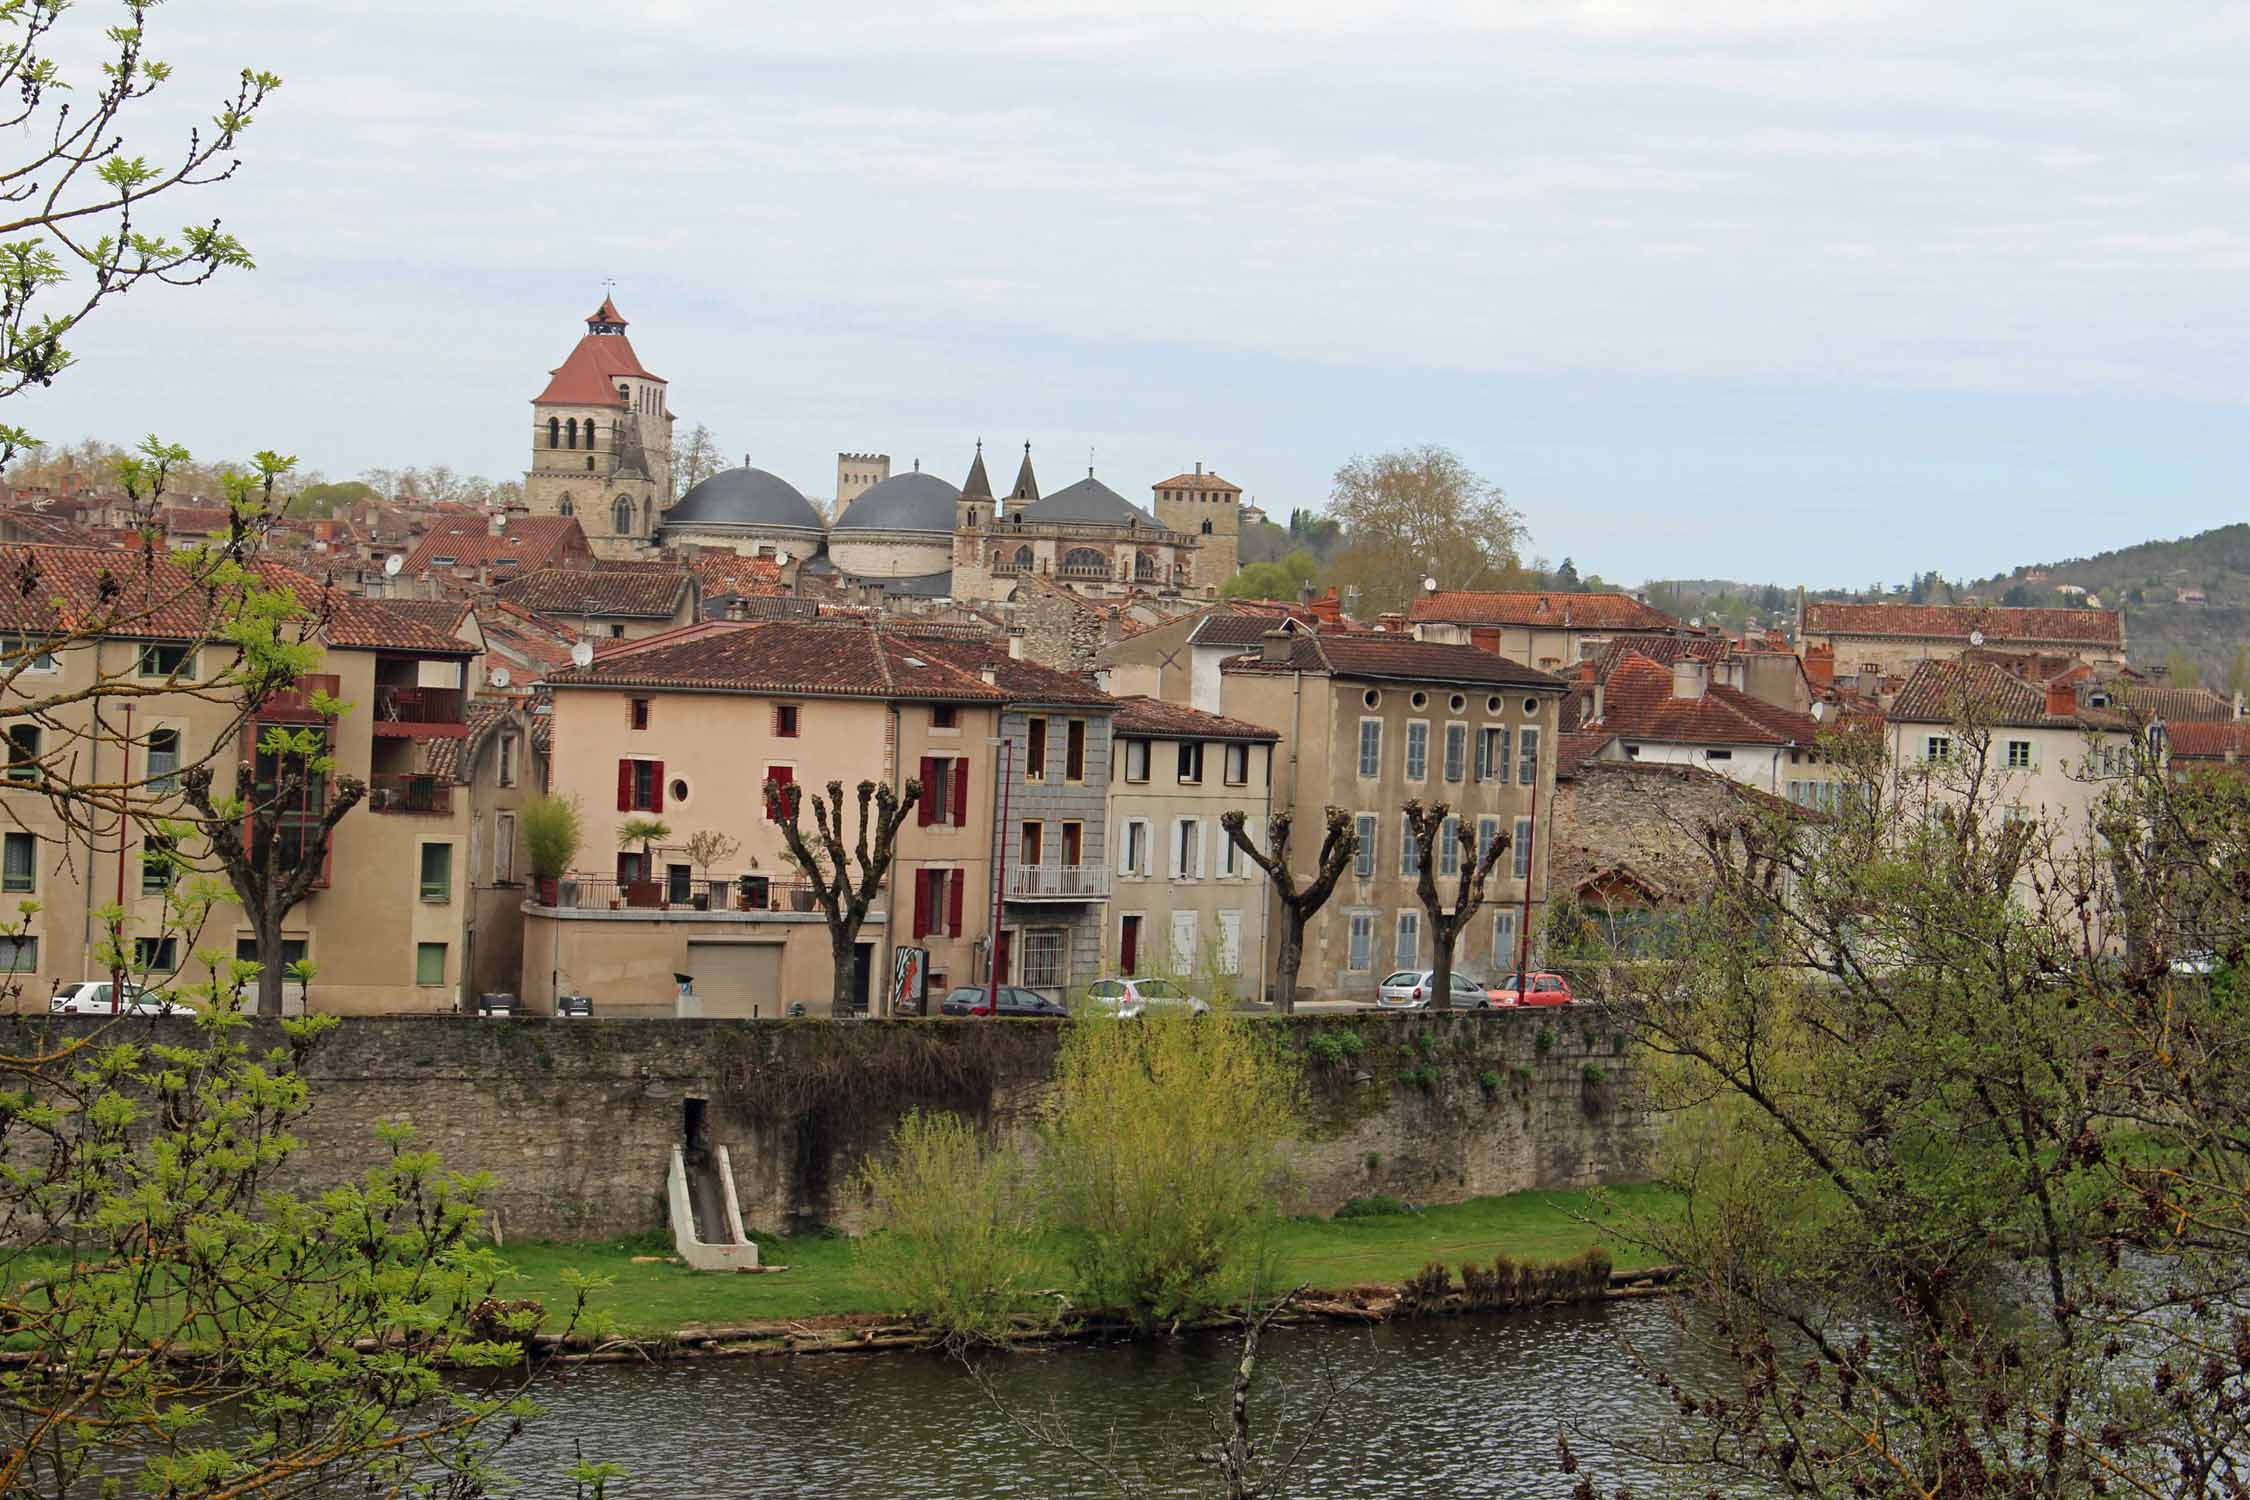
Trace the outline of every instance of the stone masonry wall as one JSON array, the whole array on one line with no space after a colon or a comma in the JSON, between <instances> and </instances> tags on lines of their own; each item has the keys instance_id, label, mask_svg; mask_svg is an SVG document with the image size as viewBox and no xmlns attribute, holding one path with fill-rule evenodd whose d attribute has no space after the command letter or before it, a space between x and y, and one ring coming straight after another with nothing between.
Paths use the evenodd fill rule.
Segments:
<instances>
[{"instance_id":1,"label":"stone masonry wall","mask_svg":"<svg viewBox=\"0 0 2250 1500\"><path fill-rule=\"evenodd\" d=\"M664 1227L663 1176L691 1099L705 1100L710 1139L730 1148L746 1225L771 1232L823 1224L859 1229L858 1169L909 1107L957 1109L981 1119L1016 1148L1030 1152L1051 1076L1060 1024L1034 1021L481 1021L448 1017L346 1018L306 1062L316 1098L286 1184L306 1191L353 1176L378 1159L373 1127L380 1121L411 1121L418 1146L440 1151L449 1169L491 1171L500 1181L490 1198L509 1237L603 1239ZM1328 1213L1350 1198L1386 1193L1417 1202L1630 1180L1645 1170L1650 1134L1621 1040L1595 1011L1423 1017L1357 1014L1268 1019L1305 1070L1305 1130L1292 1162L1291 1212Z\"/></svg>"}]
</instances>

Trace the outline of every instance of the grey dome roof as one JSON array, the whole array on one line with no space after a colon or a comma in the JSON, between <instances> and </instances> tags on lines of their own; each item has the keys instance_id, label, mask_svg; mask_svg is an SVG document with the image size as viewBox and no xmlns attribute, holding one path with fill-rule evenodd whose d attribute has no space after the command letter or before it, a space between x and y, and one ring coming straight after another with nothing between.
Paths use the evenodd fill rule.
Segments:
<instances>
[{"instance_id":1,"label":"grey dome roof","mask_svg":"<svg viewBox=\"0 0 2250 1500\"><path fill-rule=\"evenodd\" d=\"M1025 521L1127 526L1135 524L1152 529L1161 529L1155 518L1090 476L1053 493L1017 513Z\"/></svg>"},{"instance_id":2,"label":"grey dome roof","mask_svg":"<svg viewBox=\"0 0 2250 1500\"><path fill-rule=\"evenodd\" d=\"M912 471L894 476L869 488L847 507L835 525L836 530L953 532L955 505L960 493L954 486L931 473Z\"/></svg>"},{"instance_id":3,"label":"grey dome roof","mask_svg":"<svg viewBox=\"0 0 2250 1500\"><path fill-rule=\"evenodd\" d=\"M797 529L820 533L824 528L819 512L792 484L769 472L748 466L723 470L695 484L662 518L663 525L707 525Z\"/></svg>"}]
</instances>

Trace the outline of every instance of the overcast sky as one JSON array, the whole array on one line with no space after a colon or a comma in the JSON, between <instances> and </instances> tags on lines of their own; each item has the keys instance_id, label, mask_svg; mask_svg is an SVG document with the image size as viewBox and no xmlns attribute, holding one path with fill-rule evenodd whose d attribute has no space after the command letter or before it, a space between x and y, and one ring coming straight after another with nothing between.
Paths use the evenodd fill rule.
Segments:
<instances>
[{"instance_id":1,"label":"overcast sky","mask_svg":"<svg viewBox=\"0 0 2250 1500\"><path fill-rule=\"evenodd\" d=\"M83 367L6 415L51 439L159 432L209 458L275 445L330 474L438 461L500 478L526 466L530 400L612 278L643 362L670 380L674 411L816 497L832 493L837 450L881 450L959 481L981 436L1003 484L1025 438L1050 488L1094 466L1129 498L1200 459L1277 512L1323 502L1335 467L1354 452L1433 440L1508 489L1540 554L1618 579L1702 575L1857 585L1930 567L1964 575L2242 520L2250 462L2250 6L2237 3L1847 3L1739 0L957 3L334 3L197 1L154 12L155 47L202 110L243 64L286 77L235 182L202 201L250 244L260 268L200 291L132 296L78 340Z\"/></svg>"}]
</instances>

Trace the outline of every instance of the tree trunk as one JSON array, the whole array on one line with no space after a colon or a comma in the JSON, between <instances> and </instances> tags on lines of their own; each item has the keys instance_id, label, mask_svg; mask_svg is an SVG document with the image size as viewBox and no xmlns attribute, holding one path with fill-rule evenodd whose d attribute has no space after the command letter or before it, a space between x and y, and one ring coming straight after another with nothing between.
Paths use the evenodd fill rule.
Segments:
<instances>
[{"instance_id":1,"label":"tree trunk","mask_svg":"<svg viewBox=\"0 0 2250 1500\"><path fill-rule=\"evenodd\" d=\"M1303 932L1305 920L1292 906L1284 905L1282 912L1282 931L1276 954L1275 1003L1278 1013L1294 1014L1298 973L1301 961Z\"/></svg>"},{"instance_id":2,"label":"tree trunk","mask_svg":"<svg viewBox=\"0 0 2250 1500\"><path fill-rule=\"evenodd\" d=\"M831 926L832 950L834 976L831 1018L845 1018L853 1015L855 1006L856 924L837 923Z\"/></svg>"},{"instance_id":3,"label":"tree trunk","mask_svg":"<svg viewBox=\"0 0 2250 1500\"><path fill-rule=\"evenodd\" d=\"M1432 969L1431 978L1432 992L1426 1007L1429 1011L1449 1011L1453 1008L1451 984L1455 935L1443 920L1433 920L1432 925Z\"/></svg>"},{"instance_id":4,"label":"tree trunk","mask_svg":"<svg viewBox=\"0 0 2250 1500\"><path fill-rule=\"evenodd\" d=\"M276 1018L283 1014L283 987L286 976L283 958L283 939L280 919L254 912L252 921L255 955L258 963L256 1015Z\"/></svg>"}]
</instances>

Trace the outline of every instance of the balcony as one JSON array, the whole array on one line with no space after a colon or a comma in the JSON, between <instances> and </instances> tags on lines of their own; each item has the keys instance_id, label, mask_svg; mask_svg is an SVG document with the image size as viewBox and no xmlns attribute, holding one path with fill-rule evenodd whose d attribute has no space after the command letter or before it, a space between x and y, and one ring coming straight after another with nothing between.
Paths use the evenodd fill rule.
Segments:
<instances>
[{"instance_id":1,"label":"balcony","mask_svg":"<svg viewBox=\"0 0 2250 1500\"><path fill-rule=\"evenodd\" d=\"M617 880L614 876L570 873L558 878L551 902L534 890L534 904L567 911L619 911L775 913L806 914L819 912L809 880L752 876L746 892L736 878L700 878L681 881L662 879L638 885Z\"/></svg>"},{"instance_id":2,"label":"balcony","mask_svg":"<svg viewBox=\"0 0 2250 1500\"><path fill-rule=\"evenodd\" d=\"M387 685L379 682L376 686L372 731L376 736L425 738L466 737L465 694L459 688L447 688Z\"/></svg>"},{"instance_id":3,"label":"balcony","mask_svg":"<svg viewBox=\"0 0 2250 1500\"><path fill-rule=\"evenodd\" d=\"M1074 902L1105 900L1109 897L1109 871L1105 864L1048 864L1010 865L1005 877L1005 899L1012 901L1041 901Z\"/></svg>"},{"instance_id":4,"label":"balcony","mask_svg":"<svg viewBox=\"0 0 2250 1500\"><path fill-rule=\"evenodd\" d=\"M378 774L370 775L367 805L371 812L381 814L449 815L452 810L453 783L448 779L425 773Z\"/></svg>"}]
</instances>

